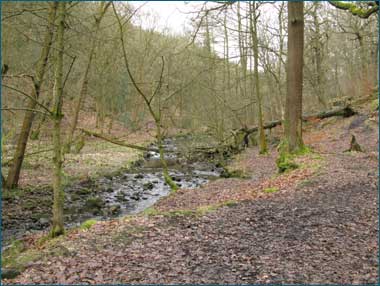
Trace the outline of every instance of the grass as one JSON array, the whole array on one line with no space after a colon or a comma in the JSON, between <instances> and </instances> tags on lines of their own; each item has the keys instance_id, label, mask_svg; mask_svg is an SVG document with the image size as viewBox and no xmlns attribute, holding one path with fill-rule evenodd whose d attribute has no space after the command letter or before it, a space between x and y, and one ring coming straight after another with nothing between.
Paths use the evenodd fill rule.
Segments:
<instances>
[{"instance_id":1,"label":"grass","mask_svg":"<svg viewBox=\"0 0 380 286\"><path fill-rule=\"evenodd\" d=\"M309 168L313 170L315 172L319 170L323 165L324 161L324 156L323 158L320 154L313 152L308 155L308 157L311 159L305 163L301 163L300 166L300 168L304 169Z\"/></svg>"},{"instance_id":2,"label":"grass","mask_svg":"<svg viewBox=\"0 0 380 286\"><path fill-rule=\"evenodd\" d=\"M142 215L147 216L155 216L159 215L168 217L185 216L194 215L195 213L194 211L190 210L183 210L165 211L160 211L154 208L155 207L150 207L142 212Z\"/></svg>"},{"instance_id":3,"label":"grass","mask_svg":"<svg viewBox=\"0 0 380 286\"><path fill-rule=\"evenodd\" d=\"M95 179L106 174L112 174L126 168L130 167L132 163L138 160L142 157L142 152L134 149L128 148L99 140L88 140L79 154L71 153L65 155L64 173L63 184L70 184L76 181L84 180L88 178ZM27 154L24 159L23 168L25 175L25 185L41 186L50 185L51 183L52 164L51 163L53 155L52 151L45 147L47 142L45 139L39 141L35 141L31 140L28 144ZM139 145L147 145L152 141L144 140ZM4 167L3 172L6 176L8 167ZM11 154L5 160L11 159L12 152L8 152ZM38 152L45 150L47 152ZM33 155L28 155L34 153Z\"/></svg>"},{"instance_id":4,"label":"grass","mask_svg":"<svg viewBox=\"0 0 380 286\"><path fill-rule=\"evenodd\" d=\"M27 264L40 258L41 256L40 251L34 249L26 250L24 243L20 240L16 240L12 242L11 246L2 253L2 268L6 268L15 269L19 271L23 271Z\"/></svg>"},{"instance_id":5,"label":"grass","mask_svg":"<svg viewBox=\"0 0 380 286\"><path fill-rule=\"evenodd\" d=\"M181 210L161 211L158 210L153 207L151 207L142 212L142 215L149 216L155 216L160 215L166 217L190 216L202 216L214 211L220 208L225 206L230 207L237 205L237 201L230 200L228 201L216 204L207 205L199 207L195 210L191 210L185 209Z\"/></svg>"}]
</instances>

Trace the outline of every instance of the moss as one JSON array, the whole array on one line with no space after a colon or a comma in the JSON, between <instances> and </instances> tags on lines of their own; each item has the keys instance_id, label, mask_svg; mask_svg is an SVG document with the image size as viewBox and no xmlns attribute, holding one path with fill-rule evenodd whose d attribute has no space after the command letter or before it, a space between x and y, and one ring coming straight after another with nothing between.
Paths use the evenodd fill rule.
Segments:
<instances>
[{"instance_id":1,"label":"moss","mask_svg":"<svg viewBox=\"0 0 380 286\"><path fill-rule=\"evenodd\" d=\"M232 207L237 205L239 203L236 201L231 200L224 202L223 205L228 207Z\"/></svg>"},{"instance_id":2,"label":"moss","mask_svg":"<svg viewBox=\"0 0 380 286\"><path fill-rule=\"evenodd\" d=\"M199 207L196 211L197 215L203 216L204 215L213 211L217 210L220 207L217 205L206 205L208 206L203 206Z\"/></svg>"},{"instance_id":3,"label":"moss","mask_svg":"<svg viewBox=\"0 0 380 286\"><path fill-rule=\"evenodd\" d=\"M154 216L160 214L160 212L153 207L150 207L146 209L142 212L143 215L148 216Z\"/></svg>"},{"instance_id":4,"label":"moss","mask_svg":"<svg viewBox=\"0 0 380 286\"><path fill-rule=\"evenodd\" d=\"M174 211L171 211L163 213L164 216L172 217L185 216L191 216L195 214L194 211L190 210L178 210Z\"/></svg>"},{"instance_id":5,"label":"moss","mask_svg":"<svg viewBox=\"0 0 380 286\"><path fill-rule=\"evenodd\" d=\"M167 184L168 184L171 189L172 192L176 192L179 188L177 184L173 181L169 174L168 175L165 171L164 173L164 179L166 183Z\"/></svg>"},{"instance_id":6,"label":"moss","mask_svg":"<svg viewBox=\"0 0 380 286\"><path fill-rule=\"evenodd\" d=\"M93 225L97 223L97 220L93 219L88 219L90 220L87 220L81 224L80 229L85 230L86 230L90 229Z\"/></svg>"},{"instance_id":7,"label":"moss","mask_svg":"<svg viewBox=\"0 0 380 286\"><path fill-rule=\"evenodd\" d=\"M36 244L37 246L41 246L45 244L51 240L52 238L48 235L43 235L45 236L41 236L37 241Z\"/></svg>"},{"instance_id":8,"label":"moss","mask_svg":"<svg viewBox=\"0 0 380 286\"><path fill-rule=\"evenodd\" d=\"M237 169L233 170L229 170L229 169L225 167L222 172L220 176L223 178L237 178L246 179L250 178L243 170Z\"/></svg>"},{"instance_id":9,"label":"moss","mask_svg":"<svg viewBox=\"0 0 380 286\"><path fill-rule=\"evenodd\" d=\"M160 215L168 217L183 216L194 215L195 212L191 210L183 210L165 211L160 211L154 208L155 207L150 207L142 212L143 215L148 216L153 216Z\"/></svg>"},{"instance_id":10,"label":"moss","mask_svg":"<svg viewBox=\"0 0 380 286\"><path fill-rule=\"evenodd\" d=\"M299 156L306 155L314 153L313 152L312 148L305 145L303 145L302 148L299 149L295 152L294 153L295 156Z\"/></svg>"},{"instance_id":11,"label":"moss","mask_svg":"<svg viewBox=\"0 0 380 286\"><path fill-rule=\"evenodd\" d=\"M55 225L57 226L52 226L54 227L50 230L49 234L51 238L55 238L61 236L65 234L65 230L63 226L61 225Z\"/></svg>"},{"instance_id":12,"label":"moss","mask_svg":"<svg viewBox=\"0 0 380 286\"><path fill-rule=\"evenodd\" d=\"M276 187L270 187L272 188L267 188L263 190L263 192L268 193L274 193L279 191L280 190Z\"/></svg>"},{"instance_id":13,"label":"moss","mask_svg":"<svg viewBox=\"0 0 380 286\"><path fill-rule=\"evenodd\" d=\"M299 165L294 162L294 156L284 151L281 151L279 157L276 161L277 166L279 171L279 173L283 173L287 171L293 170L299 168Z\"/></svg>"},{"instance_id":14,"label":"moss","mask_svg":"<svg viewBox=\"0 0 380 286\"><path fill-rule=\"evenodd\" d=\"M229 200L224 202L216 204L204 206L199 207L196 211L196 213L197 215L202 216L211 212L215 211L220 208L225 206L230 207L236 206L237 204L237 202L232 200Z\"/></svg>"},{"instance_id":15,"label":"moss","mask_svg":"<svg viewBox=\"0 0 380 286\"><path fill-rule=\"evenodd\" d=\"M25 250L25 246L23 242L20 240L13 240L9 248L5 250L3 254L3 258L5 258L8 256L13 256L18 254L24 251Z\"/></svg>"},{"instance_id":16,"label":"moss","mask_svg":"<svg viewBox=\"0 0 380 286\"><path fill-rule=\"evenodd\" d=\"M22 241L17 240L12 242L11 246L2 253L2 267L5 268L15 269L19 271L23 271L27 264L40 258L41 256L40 251L34 250L32 249L27 251Z\"/></svg>"},{"instance_id":17,"label":"moss","mask_svg":"<svg viewBox=\"0 0 380 286\"><path fill-rule=\"evenodd\" d=\"M75 141L73 145L73 153L78 154L79 154L81 150L82 150L85 145L85 141L84 136L80 136L78 139L78 140Z\"/></svg>"},{"instance_id":18,"label":"moss","mask_svg":"<svg viewBox=\"0 0 380 286\"><path fill-rule=\"evenodd\" d=\"M30 136L30 140L38 140L39 138L40 132L39 128L38 130L32 130Z\"/></svg>"},{"instance_id":19,"label":"moss","mask_svg":"<svg viewBox=\"0 0 380 286\"><path fill-rule=\"evenodd\" d=\"M370 110L373 111L379 110L379 101L380 100L376 99L372 101L370 105Z\"/></svg>"},{"instance_id":20,"label":"moss","mask_svg":"<svg viewBox=\"0 0 380 286\"><path fill-rule=\"evenodd\" d=\"M159 215L167 217L191 216L202 216L218 209L225 206L230 207L237 205L237 201L230 200L228 201L216 204L208 205L199 207L195 210L184 209L180 210L166 211L161 211L157 210L153 207L147 209L141 214L148 216L154 216Z\"/></svg>"},{"instance_id":21,"label":"moss","mask_svg":"<svg viewBox=\"0 0 380 286\"><path fill-rule=\"evenodd\" d=\"M311 147L304 145L293 153L290 153L286 150L288 150L287 146L287 142L284 140L279 144L278 148L279 156L276 162L279 172L280 173L284 173L284 172L292 170L297 169L300 167L295 161L296 157L299 156L303 156L313 154L315 154Z\"/></svg>"}]
</instances>

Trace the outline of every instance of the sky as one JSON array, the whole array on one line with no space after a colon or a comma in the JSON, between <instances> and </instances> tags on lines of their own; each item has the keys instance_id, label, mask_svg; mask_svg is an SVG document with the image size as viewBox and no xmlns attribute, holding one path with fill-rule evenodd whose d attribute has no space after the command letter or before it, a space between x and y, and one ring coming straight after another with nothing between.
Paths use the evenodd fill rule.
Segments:
<instances>
[{"instance_id":1,"label":"sky","mask_svg":"<svg viewBox=\"0 0 380 286\"><path fill-rule=\"evenodd\" d=\"M139 14L148 13L152 16L154 15L157 17L139 17L141 22L136 23L146 29L153 28L161 32L168 28L171 34L181 35L185 30L194 32L194 28L191 27L191 18L196 17L200 9L205 2L203 1L134 1L133 4L136 7L143 5ZM277 12L273 7L273 5L263 5L260 10L264 12L262 18L264 18L275 24L277 20ZM229 40L231 61L237 62L239 59L238 42L231 32ZM223 57L224 49L223 43L219 42L214 45L214 51ZM223 41L224 36L217 38L214 39L217 41Z\"/></svg>"},{"instance_id":2,"label":"sky","mask_svg":"<svg viewBox=\"0 0 380 286\"><path fill-rule=\"evenodd\" d=\"M150 13L158 15L154 24L157 26L158 30L162 30L168 27L170 31L177 34L181 34L184 30L184 26L190 21L192 14L188 14L196 9L193 8L198 4L203 3L202 1L191 1L191 3L182 1L137 1L133 4L138 5L145 3L141 11L145 13ZM148 26L154 23L149 22L143 23L142 22L143 27Z\"/></svg>"}]
</instances>

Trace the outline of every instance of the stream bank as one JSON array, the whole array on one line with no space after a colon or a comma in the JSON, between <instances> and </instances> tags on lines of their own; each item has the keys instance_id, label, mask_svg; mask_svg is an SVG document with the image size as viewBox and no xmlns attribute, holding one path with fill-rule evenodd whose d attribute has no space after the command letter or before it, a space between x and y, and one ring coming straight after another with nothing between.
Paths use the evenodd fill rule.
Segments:
<instances>
[{"instance_id":1,"label":"stream bank","mask_svg":"<svg viewBox=\"0 0 380 286\"><path fill-rule=\"evenodd\" d=\"M144 154L143 158L135 162L130 168L111 175L104 176L93 180L90 179L70 185L65 188L66 201L64 210L66 226L71 227L77 226L89 219L106 220L130 214L136 214L150 207L162 197L167 196L170 192L170 187L165 183L162 173L162 169L158 153L150 151ZM50 225L52 198L52 191L50 187L25 190L20 190L11 196L3 197L4 206L3 219L3 239L5 246L14 239L19 239L34 232L48 229ZM183 154L183 150L179 150L178 145L192 138L186 136L171 138L164 139L165 157L168 163L169 173L178 186L187 189L197 188L211 180L218 179L223 172L223 168L211 160L206 160L201 156L190 158Z\"/></svg>"}]
</instances>

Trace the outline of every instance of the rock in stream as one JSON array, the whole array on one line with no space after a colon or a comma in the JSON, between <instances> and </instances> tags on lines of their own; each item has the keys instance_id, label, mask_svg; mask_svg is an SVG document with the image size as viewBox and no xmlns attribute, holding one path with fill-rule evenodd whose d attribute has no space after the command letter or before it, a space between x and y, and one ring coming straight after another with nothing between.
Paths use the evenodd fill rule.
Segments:
<instances>
[{"instance_id":1,"label":"rock in stream","mask_svg":"<svg viewBox=\"0 0 380 286\"><path fill-rule=\"evenodd\" d=\"M65 188L65 220L68 227L76 226L88 219L92 218L104 220L128 214L136 214L153 205L160 198L170 193L170 188L164 181L158 152L146 152L143 160L133 168L114 176L105 176L92 181L88 180ZM31 232L43 230L49 228L50 223L52 194L51 190L46 190L43 194L37 191L31 199L35 201L26 212L21 212L17 215L7 214L3 218L3 239L5 243L12 238L19 238ZM178 151L175 140L165 138L164 145L166 158L169 163L169 173L177 184L182 188L197 188L211 180L219 177L222 169L209 162L188 162ZM39 206L41 198L45 198L44 207ZM6 201L17 206L18 203L16 199L14 202Z\"/></svg>"}]
</instances>

